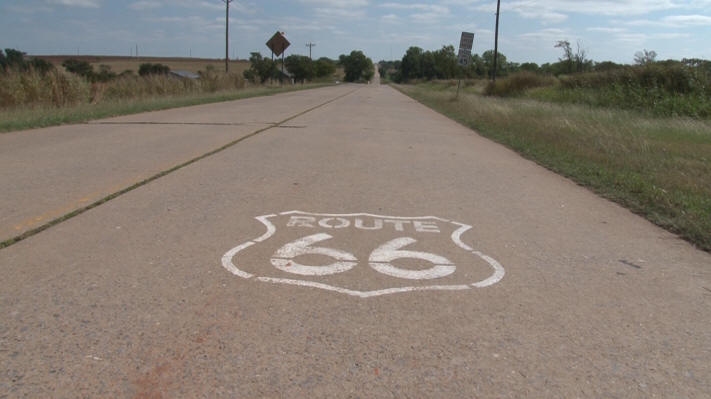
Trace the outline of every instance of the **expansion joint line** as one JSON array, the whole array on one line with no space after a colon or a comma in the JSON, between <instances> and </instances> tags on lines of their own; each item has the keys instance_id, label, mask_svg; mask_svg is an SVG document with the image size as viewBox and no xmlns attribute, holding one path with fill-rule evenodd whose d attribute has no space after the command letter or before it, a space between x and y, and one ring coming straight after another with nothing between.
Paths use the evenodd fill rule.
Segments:
<instances>
[{"instance_id":1,"label":"expansion joint line","mask_svg":"<svg viewBox=\"0 0 711 399\"><path fill-rule=\"evenodd\" d=\"M192 164L216 154L234 146L239 143L266 131L276 128L292 120L323 107L354 93L361 88L357 88L348 92L289 117L281 121L255 131L230 142L216 149L210 151L166 170L160 172L154 175L125 188L111 194L92 203L50 221L42 225L7 240L0 242L0 250L8 247L42 232L65 221L71 219L121 196Z\"/></svg>"}]
</instances>

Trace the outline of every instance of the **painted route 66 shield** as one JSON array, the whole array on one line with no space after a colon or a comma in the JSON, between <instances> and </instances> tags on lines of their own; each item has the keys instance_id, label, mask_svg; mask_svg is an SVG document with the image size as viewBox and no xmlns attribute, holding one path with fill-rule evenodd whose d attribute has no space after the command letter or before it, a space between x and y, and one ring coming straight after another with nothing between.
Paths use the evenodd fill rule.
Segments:
<instances>
[{"instance_id":1,"label":"painted route 66 shield","mask_svg":"<svg viewBox=\"0 0 711 399\"><path fill-rule=\"evenodd\" d=\"M255 217L265 228L264 234L238 245L225 253L222 259L223 267L236 276L254 282L299 286L321 289L364 298L388 294L430 290L466 290L494 285L504 277L504 267L493 258L465 243L461 237L473 227L466 224L433 216L411 217L376 215L363 213L351 214L327 214L290 211Z\"/></svg>"}]
</instances>

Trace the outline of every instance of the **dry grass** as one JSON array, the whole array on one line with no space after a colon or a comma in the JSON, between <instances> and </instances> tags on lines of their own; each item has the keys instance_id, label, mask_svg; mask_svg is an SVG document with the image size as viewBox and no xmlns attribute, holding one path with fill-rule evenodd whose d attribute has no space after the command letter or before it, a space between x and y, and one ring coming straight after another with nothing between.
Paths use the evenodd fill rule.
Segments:
<instances>
[{"instance_id":1,"label":"dry grass","mask_svg":"<svg viewBox=\"0 0 711 399\"><path fill-rule=\"evenodd\" d=\"M95 70L98 70L100 65L106 65L110 66L112 71L118 73L128 70L137 73L140 65L144 63L160 63L168 66L173 70L189 71L195 73L206 70L209 65L220 71L224 71L224 60L214 59L186 58L140 57L141 58L131 57L107 56L38 56L37 58L45 59L60 68L63 61L67 59L76 59L89 62L93 66ZM250 66L249 62L245 60L230 60L230 72L240 74Z\"/></svg>"},{"instance_id":2,"label":"dry grass","mask_svg":"<svg viewBox=\"0 0 711 399\"><path fill-rule=\"evenodd\" d=\"M653 222L678 234L706 250L711 250L711 122L684 118L655 118L632 112L564 104L554 104L525 99L485 97L470 93L460 94L459 102L453 100L455 88L444 89L439 84L424 84L416 86L395 86L400 90L436 110L477 130L482 134L506 145L545 166L582 184L646 217Z\"/></svg>"}]
</instances>

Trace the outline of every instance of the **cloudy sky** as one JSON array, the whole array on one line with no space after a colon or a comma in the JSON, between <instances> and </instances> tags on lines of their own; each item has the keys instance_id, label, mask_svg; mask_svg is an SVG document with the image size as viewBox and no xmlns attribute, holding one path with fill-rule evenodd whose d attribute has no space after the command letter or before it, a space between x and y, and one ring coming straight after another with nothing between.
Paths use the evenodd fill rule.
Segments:
<instances>
[{"instance_id":1,"label":"cloudy sky","mask_svg":"<svg viewBox=\"0 0 711 399\"><path fill-rule=\"evenodd\" d=\"M476 33L474 52L480 53L493 48L496 2L489 0L381 1L363 0L235 0L231 6L231 57L246 58L252 50L269 54L264 42L277 30L284 31L292 44L286 54L308 54L307 42L315 42L314 57L333 57L358 48L375 60L401 58L407 48L414 45L427 49L436 49L446 44L457 45L462 30ZM0 0L0 48L17 48L32 54L68 54L129 55L138 44L139 55L217 57L224 57L224 2L218 0ZM555 62L561 53L553 46L558 39L579 42L592 59L631 63L635 52L644 49L655 50L661 59L702 58L711 59L711 0L501 0L500 50L512 61Z\"/></svg>"}]
</instances>

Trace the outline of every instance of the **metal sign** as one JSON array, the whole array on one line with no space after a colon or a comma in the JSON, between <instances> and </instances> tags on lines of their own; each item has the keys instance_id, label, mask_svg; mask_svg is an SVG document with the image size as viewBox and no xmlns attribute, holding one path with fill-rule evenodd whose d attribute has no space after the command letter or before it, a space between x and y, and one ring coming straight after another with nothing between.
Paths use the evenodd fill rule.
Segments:
<instances>
[{"instance_id":1,"label":"metal sign","mask_svg":"<svg viewBox=\"0 0 711 399\"><path fill-rule=\"evenodd\" d=\"M276 32L269 40L266 44L269 49L275 54L273 55L279 56L290 46L290 42L284 36L283 32Z\"/></svg>"},{"instance_id":2,"label":"metal sign","mask_svg":"<svg viewBox=\"0 0 711 399\"><path fill-rule=\"evenodd\" d=\"M459 65L467 67L471 61L471 51L473 47L474 37L474 33L466 32L462 32L459 49L458 57L458 61Z\"/></svg>"},{"instance_id":3,"label":"metal sign","mask_svg":"<svg viewBox=\"0 0 711 399\"><path fill-rule=\"evenodd\" d=\"M465 49L470 51L473 47L474 37L474 33L466 32L462 32L459 49Z\"/></svg>"},{"instance_id":4,"label":"metal sign","mask_svg":"<svg viewBox=\"0 0 711 399\"><path fill-rule=\"evenodd\" d=\"M458 64L465 67L469 65L471 61L471 50L461 49L459 51L458 58Z\"/></svg>"}]
</instances>

